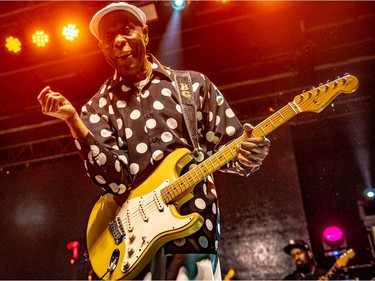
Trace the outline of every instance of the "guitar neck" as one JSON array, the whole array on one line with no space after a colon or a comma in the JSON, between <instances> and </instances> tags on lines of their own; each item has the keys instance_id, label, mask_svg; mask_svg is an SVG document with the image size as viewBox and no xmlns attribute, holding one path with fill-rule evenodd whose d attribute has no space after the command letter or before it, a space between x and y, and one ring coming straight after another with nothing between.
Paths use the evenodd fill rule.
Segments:
<instances>
[{"instance_id":1,"label":"guitar neck","mask_svg":"<svg viewBox=\"0 0 375 281\"><path fill-rule=\"evenodd\" d=\"M245 139L245 135L243 135L226 145L217 152L187 172L175 181L166 187L161 192L163 201L167 203L171 203L181 196L188 192L191 187L194 186L208 176L238 156L238 148ZM295 102L291 102L263 121L253 128L252 133L252 137L260 137L265 136L286 122L299 113L302 112Z\"/></svg>"},{"instance_id":2,"label":"guitar neck","mask_svg":"<svg viewBox=\"0 0 375 281\"><path fill-rule=\"evenodd\" d=\"M329 280L333 278L338 270L344 266L348 263L349 259L354 258L355 254L355 253L353 249L349 249L341 255L336 261L333 265L327 272L324 276L325 277Z\"/></svg>"},{"instance_id":3,"label":"guitar neck","mask_svg":"<svg viewBox=\"0 0 375 281\"><path fill-rule=\"evenodd\" d=\"M329 280L334 276L340 267L335 263L328 271L324 276L325 277Z\"/></svg>"}]
</instances>

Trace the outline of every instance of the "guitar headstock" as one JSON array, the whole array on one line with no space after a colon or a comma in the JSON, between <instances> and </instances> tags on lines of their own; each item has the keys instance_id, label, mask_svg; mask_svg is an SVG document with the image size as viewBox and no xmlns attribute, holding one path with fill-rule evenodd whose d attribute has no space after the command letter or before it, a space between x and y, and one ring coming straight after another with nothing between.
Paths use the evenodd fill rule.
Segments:
<instances>
[{"instance_id":1,"label":"guitar headstock","mask_svg":"<svg viewBox=\"0 0 375 281\"><path fill-rule=\"evenodd\" d=\"M341 255L340 256L336 261L337 266L341 268L342 267L346 266L349 260L350 259L354 258L355 254L354 250L352 249L348 249L346 252Z\"/></svg>"},{"instance_id":2,"label":"guitar headstock","mask_svg":"<svg viewBox=\"0 0 375 281\"><path fill-rule=\"evenodd\" d=\"M306 111L315 112L319 113L321 111L329 104L333 101L335 97L341 93L350 94L354 92L358 89L359 83L358 79L354 76L350 75L346 75L342 77L335 80L319 86L303 93L295 97L293 103L302 111Z\"/></svg>"}]
</instances>

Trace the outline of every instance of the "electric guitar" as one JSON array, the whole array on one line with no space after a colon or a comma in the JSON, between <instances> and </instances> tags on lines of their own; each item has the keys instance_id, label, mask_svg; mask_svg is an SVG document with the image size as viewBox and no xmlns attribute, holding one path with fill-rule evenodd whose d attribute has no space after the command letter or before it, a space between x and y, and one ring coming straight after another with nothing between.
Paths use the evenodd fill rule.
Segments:
<instances>
[{"instance_id":1,"label":"electric guitar","mask_svg":"<svg viewBox=\"0 0 375 281\"><path fill-rule=\"evenodd\" d=\"M145 181L132 191L126 201L120 207L116 202L111 194L102 195L94 206L90 214L86 236L90 262L96 274L103 279L132 279L140 273L160 248L169 241L191 235L203 225L204 219L198 214L180 215L178 207L191 198L190 194L193 190L195 185L233 159L238 155L237 147L246 139L246 134L229 143L204 161L180 176L181 169L192 160L191 152L187 148L178 149L168 155ZM255 137L265 136L296 115L302 112L314 112L319 113L341 93L349 94L354 92L358 87L359 83L356 77L349 75L345 76L296 96L293 101L288 104L253 128L251 135Z\"/></svg>"},{"instance_id":2,"label":"electric guitar","mask_svg":"<svg viewBox=\"0 0 375 281\"><path fill-rule=\"evenodd\" d=\"M353 249L350 249L345 252L346 253L341 254L339 258L336 260L334 264L328 271L324 276L325 277L329 280L334 276L339 269L345 266L346 266L350 259L354 258L355 257L355 253Z\"/></svg>"}]
</instances>

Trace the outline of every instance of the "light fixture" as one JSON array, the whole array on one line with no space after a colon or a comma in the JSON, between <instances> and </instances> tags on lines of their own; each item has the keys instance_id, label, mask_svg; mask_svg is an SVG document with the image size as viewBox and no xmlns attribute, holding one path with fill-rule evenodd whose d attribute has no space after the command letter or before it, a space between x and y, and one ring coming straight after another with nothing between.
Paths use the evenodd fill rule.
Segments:
<instances>
[{"instance_id":1,"label":"light fixture","mask_svg":"<svg viewBox=\"0 0 375 281\"><path fill-rule=\"evenodd\" d=\"M173 0L172 2L172 6L174 10L179 11L185 8L190 2L191 1L185 0Z\"/></svg>"},{"instance_id":2,"label":"light fixture","mask_svg":"<svg viewBox=\"0 0 375 281\"><path fill-rule=\"evenodd\" d=\"M365 197L369 199L374 199L375 197L375 189L371 187L367 188L366 188L364 192Z\"/></svg>"},{"instance_id":3,"label":"light fixture","mask_svg":"<svg viewBox=\"0 0 375 281\"><path fill-rule=\"evenodd\" d=\"M45 47L46 45L49 41L49 35L42 30L37 30L32 36L32 42L38 47Z\"/></svg>"},{"instance_id":4,"label":"light fixture","mask_svg":"<svg viewBox=\"0 0 375 281\"><path fill-rule=\"evenodd\" d=\"M18 53L21 51L21 45L22 45L19 39L15 37L11 36L10 35L7 39L6 37L6 43L5 45L7 49L9 52Z\"/></svg>"},{"instance_id":5,"label":"light fixture","mask_svg":"<svg viewBox=\"0 0 375 281\"><path fill-rule=\"evenodd\" d=\"M325 228L323 232L323 236L327 241L331 243L335 243L343 238L343 232L339 227L335 226L330 226L326 228Z\"/></svg>"},{"instance_id":6,"label":"light fixture","mask_svg":"<svg viewBox=\"0 0 375 281\"><path fill-rule=\"evenodd\" d=\"M328 226L323 230L322 237L322 242L326 257L327 256L335 256L340 255L340 250L346 249L347 248L347 244L346 237L344 232L340 227L336 226Z\"/></svg>"},{"instance_id":7,"label":"light fixture","mask_svg":"<svg viewBox=\"0 0 375 281\"><path fill-rule=\"evenodd\" d=\"M79 31L76 26L75 24L69 24L63 27L62 35L66 38L66 40L72 41L76 38L78 37Z\"/></svg>"}]
</instances>

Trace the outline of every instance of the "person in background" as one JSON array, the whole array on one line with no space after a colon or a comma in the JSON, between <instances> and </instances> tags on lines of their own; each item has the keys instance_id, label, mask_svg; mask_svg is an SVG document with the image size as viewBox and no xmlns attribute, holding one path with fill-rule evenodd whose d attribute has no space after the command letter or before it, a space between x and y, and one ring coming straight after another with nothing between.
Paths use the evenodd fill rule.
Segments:
<instances>
[{"instance_id":1,"label":"person in background","mask_svg":"<svg viewBox=\"0 0 375 281\"><path fill-rule=\"evenodd\" d=\"M139 187L155 170L166 157L180 148L186 148L195 153L196 164L206 159L232 140L243 136L243 141L237 147L238 155L219 168L223 172L248 176L259 168L269 152L270 142L264 137L256 137L252 135L252 127L248 124L241 124L219 90L204 74L194 71L185 71L188 82L183 94L194 104L196 119L192 127L196 126L196 135L199 146L197 151L190 133L179 92L178 73L173 69L165 66L146 50L150 39L144 11L135 6L124 2L112 3L98 11L93 17L89 26L91 33L98 39L100 47L106 60L114 69L114 75L107 79L95 95L82 108L80 115L74 107L62 94L48 86L41 91L38 98L43 113L65 121L70 130L90 178L107 193L113 194L117 203L123 203L131 192ZM199 230L184 238L168 242L151 261L135 279L193 279L195 275L217 280L221 279L218 257L219 229L219 212L214 177L209 173L194 188L192 198L179 207L182 214L197 212L205 219ZM110 266L104 275L105 279L111 278ZM104 272L95 272L100 278ZM121 267L122 259L116 267ZM103 260L107 265L109 260Z\"/></svg>"},{"instance_id":2,"label":"person in background","mask_svg":"<svg viewBox=\"0 0 375 281\"><path fill-rule=\"evenodd\" d=\"M304 241L299 239L297 240L290 240L288 244L282 249L286 254L290 255L292 263L297 267L294 272L289 274L282 279L284 280L328 280L324 275L326 274L326 270L318 267L316 262L314 258L313 252L311 251L310 246Z\"/></svg>"}]
</instances>

